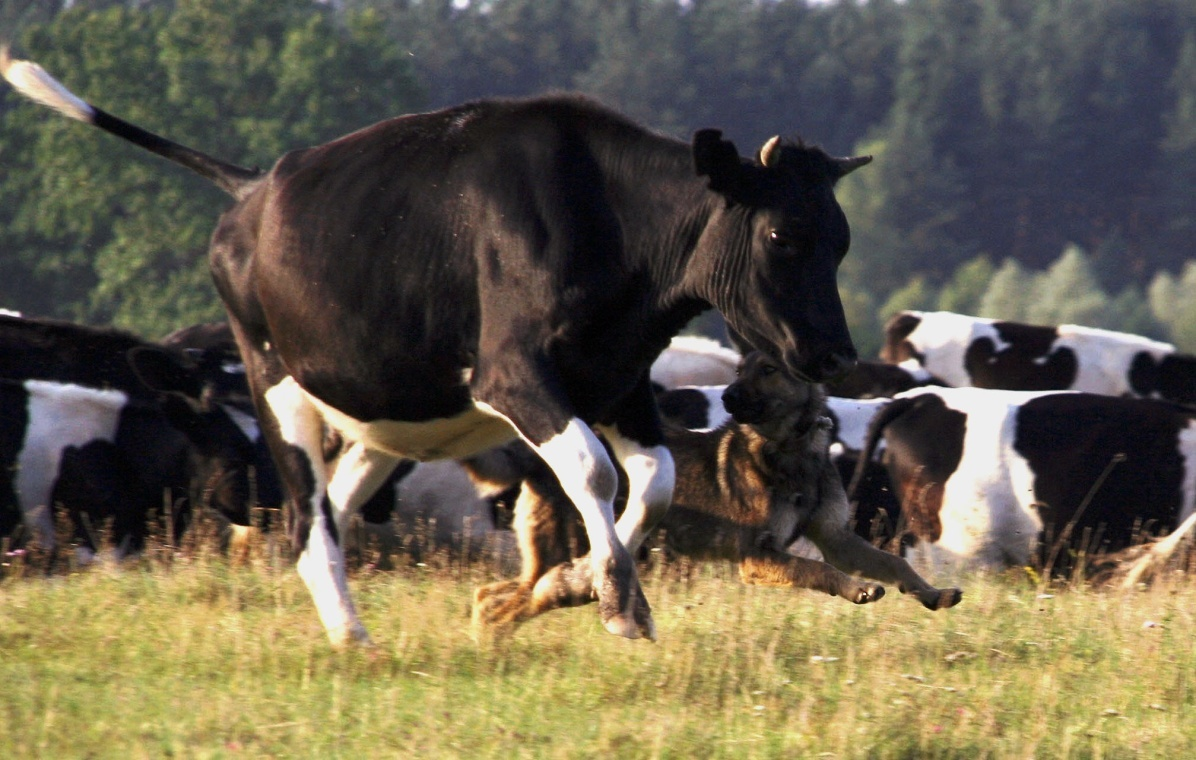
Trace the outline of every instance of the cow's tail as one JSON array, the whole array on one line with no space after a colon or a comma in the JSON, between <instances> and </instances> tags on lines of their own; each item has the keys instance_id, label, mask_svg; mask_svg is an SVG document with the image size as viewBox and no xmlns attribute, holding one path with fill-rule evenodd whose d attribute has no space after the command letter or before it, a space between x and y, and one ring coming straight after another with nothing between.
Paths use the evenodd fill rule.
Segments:
<instances>
[{"instance_id":1,"label":"cow's tail","mask_svg":"<svg viewBox=\"0 0 1196 760\"><path fill-rule=\"evenodd\" d=\"M857 493L861 482L866 474L868 465L872 460L881 437L889 423L898 418L917 403L918 396L907 398L897 398L884 405L874 416L869 423L867 433L855 467L851 481L847 489L848 500L854 502L857 498Z\"/></svg>"},{"instance_id":2,"label":"cow's tail","mask_svg":"<svg viewBox=\"0 0 1196 760\"><path fill-rule=\"evenodd\" d=\"M0 49L0 73L22 95L51 108L70 118L91 124L193 171L206 178L237 199L242 198L263 174L259 169L250 169L225 162L203 153L158 136L109 114L83 100L71 92L36 63L12 59L6 46Z\"/></svg>"}]
</instances>

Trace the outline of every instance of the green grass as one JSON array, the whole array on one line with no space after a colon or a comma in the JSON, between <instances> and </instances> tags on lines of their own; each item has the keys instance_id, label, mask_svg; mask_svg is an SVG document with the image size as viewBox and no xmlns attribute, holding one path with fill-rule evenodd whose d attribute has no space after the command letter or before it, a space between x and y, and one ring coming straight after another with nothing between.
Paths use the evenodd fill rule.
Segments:
<instances>
[{"instance_id":1,"label":"green grass","mask_svg":"<svg viewBox=\"0 0 1196 760\"><path fill-rule=\"evenodd\" d=\"M741 586L731 567L686 565L645 569L643 581L658 623L659 642L624 641L603 632L594 607L560 611L529 622L501 646L479 646L470 638L468 608L473 586L494 579L486 568L448 565L354 574L354 596L377 645L373 650L338 652L328 647L306 591L288 563L270 549L238 567L204 550L170 554L159 549L136 562L49 575L13 568L0 586L0 743L4 757L430 757L663 758L1182 757L1196 748L1196 585L1174 578L1134 593L1061 590L1047 596L1018 576L966 578L963 604L934 614L894 591L878 604L860 607L811 592Z\"/></svg>"}]
</instances>

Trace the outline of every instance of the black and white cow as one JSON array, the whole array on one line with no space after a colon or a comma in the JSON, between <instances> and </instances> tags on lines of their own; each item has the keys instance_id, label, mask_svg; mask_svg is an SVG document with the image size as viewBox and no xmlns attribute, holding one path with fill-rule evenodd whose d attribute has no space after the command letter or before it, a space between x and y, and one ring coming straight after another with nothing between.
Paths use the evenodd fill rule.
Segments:
<instances>
[{"instance_id":1,"label":"black and white cow","mask_svg":"<svg viewBox=\"0 0 1196 760\"><path fill-rule=\"evenodd\" d=\"M369 640L348 593L339 535L349 515L391 472L399 458L461 458L519 436L548 463L584 520L592 554L560 571L559 581L597 598L605 628L626 637L655 636L651 613L638 581L632 554L670 502L674 477L648 375L650 364L687 322L708 308L717 308L742 340L775 356L799 376L820 380L846 373L856 359L836 286L836 270L849 245L848 225L832 191L836 181L871 158L838 159L800 143L772 139L749 161L717 130L700 130L689 144L656 134L578 95L487 101L387 120L320 146L285 154L268 173L235 166L143 131L79 99L33 63L11 60L5 51L0 69L19 92L206 176L236 200L219 221L209 250L213 275L239 345L265 431L293 506L290 527L301 573L333 644ZM325 422L355 442L328 478L320 461ZM591 426L601 427L630 480L628 507L615 523L616 470Z\"/></svg>"},{"instance_id":2,"label":"black and white cow","mask_svg":"<svg viewBox=\"0 0 1196 760\"><path fill-rule=\"evenodd\" d=\"M194 363L187 357L118 330L90 327L62 321L0 315L0 377L4 384L1 413L5 430L0 452L0 466L14 473L0 497L5 532L22 521L45 547L54 547L53 505L60 504L69 511L78 527L112 517L114 537L120 552L139 549L145 537L147 516L169 504L175 539L187 524L193 496L214 502L218 509L249 498L244 482L249 448L238 428L222 410L206 406L207 387ZM166 394L147 386L137 367L170 385ZM85 530L79 538L87 551L97 548Z\"/></svg>"},{"instance_id":3,"label":"black and white cow","mask_svg":"<svg viewBox=\"0 0 1196 760\"><path fill-rule=\"evenodd\" d=\"M875 416L861 456L867 462L882 439L885 445L883 459L900 500L903 519L918 551L936 562L993 567L1027 565L1037 558L1041 542L1068 547L1088 529L1098 531L1103 547L1116 551L1134 540L1136 528L1170 531L1192 512L1196 489L1196 415L1168 402L1073 392L1034 392L963 388L918 388L898 396Z\"/></svg>"},{"instance_id":4,"label":"black and white cow","mask_svg":"<svg viewBox=\"0 0 1196 760\"><path fill-rule=\"evenodd\" d=\"M949 385L1015 390L1077 390L1107 395L1157 398L1187 404L1196 404L1196 356L1178 353L1173 345L1132 334L1075 325L1042 326L974 317L948 312L904 311L892 316L886 325L882 360L914 370L926 370Z\"/></svg>"}]
</instances>

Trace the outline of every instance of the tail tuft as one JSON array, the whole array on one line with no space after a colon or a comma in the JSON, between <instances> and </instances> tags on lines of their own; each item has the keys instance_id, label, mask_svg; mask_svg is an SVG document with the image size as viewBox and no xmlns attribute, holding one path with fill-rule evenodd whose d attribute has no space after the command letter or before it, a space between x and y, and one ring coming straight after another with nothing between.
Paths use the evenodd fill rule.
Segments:
<instances>
[{"instance_id":1,"label":"tail tuft","mask_svg":"<svg viewBox=\"0 0 1196 760\"><path fill-rule=\"evenodd\" d=\"M0 49L0 73L18 92L34 101L51 108L70 118L93 124L96 112L93 107L72 93L37 64L29 61L12 59L6 46Z\"/></svg>"}]
</instances>

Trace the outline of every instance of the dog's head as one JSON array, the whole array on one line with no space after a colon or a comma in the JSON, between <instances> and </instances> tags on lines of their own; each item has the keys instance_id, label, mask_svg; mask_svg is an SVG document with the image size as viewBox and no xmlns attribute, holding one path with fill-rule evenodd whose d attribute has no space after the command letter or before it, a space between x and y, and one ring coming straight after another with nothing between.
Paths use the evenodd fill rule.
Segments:
<instances>
[{"instance_id":1,"label":"dog's head","mask_svg":"<svg viewBox=\"0 0 1196 760\"><path fill-rule=\"evenodd\" d=\"M722 397L726 410L739 423L754 426L763 436L774 439L796 435L803 435L821 422L825 408L825 392L822 386L795 378L779 363L760 351L755 351L746 355L739 366L737 380L726 388Z\"/></svg>"}]
</instances>

